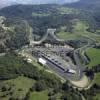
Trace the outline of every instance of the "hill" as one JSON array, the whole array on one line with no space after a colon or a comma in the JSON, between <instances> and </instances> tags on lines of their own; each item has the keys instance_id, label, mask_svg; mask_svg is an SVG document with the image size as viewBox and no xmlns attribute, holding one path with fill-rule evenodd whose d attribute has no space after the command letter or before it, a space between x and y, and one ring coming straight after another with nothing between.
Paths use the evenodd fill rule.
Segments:
<instances>
[{"instance_id":1,"label":"hill","mask_svg":"<svg viewBox=\"0 0 100 100\"><path fill-rule=\"evenodd\" d=\"M99 15L98 10L99 12L99 8L96 5L96 11L94 8L94 12L92 13L88 8L88 6L91 6L93 2L94 6L99 2L99 0L96 4L92 1L91 3L86 3L90 1L88 0L87 2L86 0L84 1L82 0L82 1L75 3L73 3L69 5L68 4L66 5L46 4L40 5L15 5L7 7L4 8L0 10L0 16L2 16L6 17L6 19L4 23L7 27L16 26L17 23L17 32L14 31L16 30L13 30L12 34L15 32L16 34L17 35L13 35L10 36L16 37L17 46L16 45L14 46L14 41L15 38L11 40L13 40L13 45L11 42L10 45L12 44L12 46L19 48L20 47L25 44L28 43L28 37L27 39L19 40L18 39L18 38L23 36L23 35L25 35L24 33L26 33L26 36L27 38L29 31L29 27L32 27L33 29L33 35L35 34L39 37L43 36L46 32L48 28L56 28L58 34L59 32L62 34L60 31L62 31L61 28L62 27L66 27L66 29L64 30L66 34L64 34L65 36L68 32L70 37L68 40L68 41L72 40L76 41L76 40L81 42L81 43L86 41L86 38L81 41L80 41L83 37L82 33L83 34L94 37L94 34L100 34L99 29L100 31L99 25L100 27ZM75 29L75 27L77 23L80 23L81 25L81 27L76 27L81 29L79 30ZM80 33L78 35L82 36L74 39L75 38L73 38L76 33ZM88 28L85 28L85 33L81 30L82 28L83 26ZM27 25L26 23L24 27L23 25L23 20L26 21ZM28 32L25 32L24 28L28 28ZM82 2L84 6L82 7L76 5L82 5ZM20 21L20 27L19 29L18 25ZM85 24L82 26L81 22L82 23ZM5 33L9 34L8 31ZM98 37L96 36L95 38L97 39ZM68 39L66 38L65 38L66 40ZM95 15L93 14L94 13L95 13ZM21 34L17 34L20 33L21 33ZM93 33L92 35L90 34ZM21 32L19 32L20 30ZM24 40L24 42L22 41Z\"/></svg>"},{"instance_id":2,"label":"hill","mask_svg":"<svg viewBox=\"0 0 100 100\"><path fill-rule=\"evenodd\" d=\"M22 46L27 44L29 41L29 30L30 32L29 23L28 25L27 21L23 20L12 19L15 21L13 22L14 21L8 22L8 20L4 17L0 17L0 23L1 21L0 28L0 52L4 52L10 50L21 48Z\"/></svg>"},{"instance_id":3,"label":"hill","mask_svg":"<svg viewBox=\"0 0 100 100\"><path fill-rule=\"evenodd\" d=\"M99 91L100 91L99 80L100 82L99 77L100 76L97 72L94 78L94 82L93 86L89 89L85 91L85 89L81 91L77 89L72 87L68 81L63 83L62 84L61 80L50 71L43 66L34 61L33 60L32 64L27 62L26 58L22 57L11 50L15 50L18 49L18 50L30 42L30 33L34 33L33 34L34 39L37 39L37 37L41 38L46 32L48 28L56 28L57 30L55 34L57 36L66 40L69 44L75 48L84 47L86 47L81 51L84 57L84 52L88 44L90 45L93 43L99 43L100 41L100 22L99 15L100 17L99 6L99 1L94 2L93 0L86 0L82 0L78 2L77 3L61 5L50 4L44 5L16 5L7 7L0 10L0 52L11 51L9 52L8 52L3 56L0 55L0 99L9 100L31 100L36 99L41 100L41 98L52 100L56 100L60 99L65 100L74 100L76 97L76 100L82 100L82 95L88 100L99 100L100 96ZM89 48L87 52L87 56L89 56L90 61L89 65L93 66L99 64L99 60L100 50L98 49L93 49ZM22 48L22 53L25 52L24 48L23 50ZM29 30L33 28L33 32ZM72 57L72 54L67 54ZM80 57L81 59L81 55L77 55ZM95 8L90 8L92 6ZM89 71L91 75L91 70Z\"/></svg>"},{"instance_id":4,"label":"hill","mask_svg":"<svg viewBox=\"0 0 100 100\"><path fill-rule=\"evenodd\" d=\"M89 22L95 22L92 15L91 14L90 12L89 15L87 11L80 10L79 8L74 9L76 8L72 7L69 8L68 6L58 5L51 4L47 4L43 5L16 5L7 7L0 10L0 15L3 16L7 17L8 18L19 18L28 20L29 23L33 26L39 23L39 25L36 25L41 28L41 23L43 27L44 26L45 26L46 23L46 26L53 27L59 27L58 23L59 24L62 25L68 23L69 19L71 21L72 19L76 19L76 18L81 20L85 20ZM65 22L67 23L64 23Z\"/></svg>"},{"instance_id":5,"label":"hill","mask_svg":"<svg viewBox=\"0 0 100 100\"><path fill-rule=\"evenodd\" d=\"M100 5L100 1L98 0L93 1L95 0L81 0L79 1L74 3L68 4L63 4L70 7L72 7L77 8L90 10L94 9L98 7L100 8L99 5Z\"/></svg>"}]
</instances>

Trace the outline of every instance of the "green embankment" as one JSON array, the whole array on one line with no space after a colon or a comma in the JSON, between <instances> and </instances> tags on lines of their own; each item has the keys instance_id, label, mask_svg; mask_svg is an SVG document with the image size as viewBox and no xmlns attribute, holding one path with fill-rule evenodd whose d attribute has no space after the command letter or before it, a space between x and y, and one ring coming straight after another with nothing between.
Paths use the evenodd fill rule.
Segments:
<instances>
[{"instance_id":1,"label":"green embankment","mask_svg":"<svg viewBox=\"0 0 100 100\"><path fill-rule=\"evenodd\" d=\"M87 27L88 26L84 25L86 24L80 21L76 21L78 22L73 22L73 26L72 24L73 27L72 32L65 32L65 29L68 28L65 26L63 27L66 27L66 28L63 28L61 26L60 33L59 31L56 35L60 38L65 39L74 39L72 40L82 37L82 35L85 31Z\"/></svg>"},{"instance_id":2,"label":"green embankment","mask_svg":"<svg viewBox=\"0 0 100 100\"><path fill-rule=\"evenodd\" d=\"M48 97L49 90L43 90L45 91L37 92L36 91L31 93L30 96L29 100L41 100L42 97L42 100L47 100L51 97L49 95ZM61 99L62 93L58 93L52 96L56 97L56 100L61 100L60 97Z\"/></svg>"},{"instance_id":3,"label":"green embankment","mask_svg":"<svg viewBox=\"0 0 100 100\"><path fill-rule=\"evenodd\" d=\"M100 83L100 73L96 73L94 78L94 82L99 85Z\"/></svg>"},{"instance_id":4,"label":"green embankment","mask_svg":"<svg viewBox=\"0 0 100 100\"><path fill-rule=\"evenodd\" d=\"M87 65L90 67L95 66L99 64L100 64L100 49L91 48L87 50L87 55L90 59L90 63Z\"/></svg>"},{"instance_id":5,"label":"green embankment","mask_svg":"<svg viewBox=\"0 0 100 100\"><path fill-rule=\"evenodd\" d=\"M97 95L93 97L93 100L99 100L100 98L100 93L97 93L99 94L95 94Z\"/></svg>"},{"instance_id":6,"label":"green embankment","mask_svg":"<svg viewBox=\"0 0 100 100\"><path fill-rule=\"evenodd\" d=\"M48 90L44 90L46 91L39 92L35 92L31 93L29 100L42 100L40 99L44 100L48 100Z\"/></svg>"},{"instance_id":7,"label":"green embankment","mask_svg":"<svg viewBox=\"0 0 100 100\"><path fill-rule=\"evenodd\" d=\"M100 73L96 73L94 79L94 83L97 83L95 84L100 85ZM93 97L93 100L99 100L100 98L100 93L97 93L96 96Z\"/></svg>"}]
</instances>

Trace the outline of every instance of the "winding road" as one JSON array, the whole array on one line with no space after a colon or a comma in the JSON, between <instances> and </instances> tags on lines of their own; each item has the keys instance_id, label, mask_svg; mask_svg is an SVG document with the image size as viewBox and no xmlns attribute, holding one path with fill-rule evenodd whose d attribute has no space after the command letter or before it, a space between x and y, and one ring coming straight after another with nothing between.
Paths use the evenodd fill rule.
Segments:
<instances>
[{"instance_id":1,"label":"winding road","mask_svg":"<svg viewBox=\"0 0 100 100\"><path fill-rule=\"evenodd\" d=\"M51 35L55 40L60 42L65 40L57 38L55 34L54 34L56 30L57 29L47 29L47 31L45 35L38 41L34 41L33 39L32 32L33 34L33 30L34 29L30 28L30 36L29 37L30 41L30 45L39 44L40 44L47 39L48 35Z\"/></svg>"},{"instance_id":2,"label":"winding road","mask_svg":"<svg viewBox=\"0 0 100 100\"><path fill-rule=\"evenodd\" d=\"M42 40L36 41L33 40L32 35L33 31L31 27L30 32L30 44L32 45L36 44L40 44L47 39L48 35L51 35L55 40L61 42L65 40L57 38L55 34L54 34L56 30L57 29L48 29L46 34L40 39ZM80 60L77 54L77 53L79 49L77 49L76 51L75 49L73 56L74 54L74 58L76 63L77 68L78 80L80 80L83 76L83 69L81 68L83 68L80 62Z\"/></svg>"},{"instance_id":3,"label":"winding road","mask_svg":"<svg viewBox=\"0 0 100 100\"><path fill-rule=\"evenodd\" d=\"M77 81L73 81L73 82L78 82L78 85L80 82L78 82L78 81L85 82L86 81L86 83L84 87L86 86L86 84L88 84L88 81L86 81L87 80L89 79L84 75L84 69L85 67L81 64L80 57L79 57L79 51L82 51L82 55L81 55L83 57L83 59L87 61L87 57L85 56L85 52L87 50L87 48L93 47L94 45L91 45L92 43L97 42L95 40L88 37L88 36L83 36L92 41L91 42L90 41L88 41L87 45L84 46L84 47L81 47L81 48L76 49L73 51L73 56L76 63L77 69L76 70L77 70L77 76L78 76L78 78ZM34 45L34 44L40 44L47 39L48 35L51 35L53 37L53 39L55 39L56 41L63 42L66 40L60 39L55 34L56 29L48 29L45 35L39 41L34 41L32 37L32 33L33 33L33 31L32 28L30 29L30 43L31 45ZM83 77L86 77L85 79L87 79L85 80L83 79ZM62 74L64 76L64 75ZM85 51L84 50L85 50ZM54 68L54 67L53 67ZM57 70L57 69L56 69ZM58 71L59 72L59 71ZM83 80L82 79L83 79ZM77 87L78 87L78 86Z\"/></svg>"}]
</instances>

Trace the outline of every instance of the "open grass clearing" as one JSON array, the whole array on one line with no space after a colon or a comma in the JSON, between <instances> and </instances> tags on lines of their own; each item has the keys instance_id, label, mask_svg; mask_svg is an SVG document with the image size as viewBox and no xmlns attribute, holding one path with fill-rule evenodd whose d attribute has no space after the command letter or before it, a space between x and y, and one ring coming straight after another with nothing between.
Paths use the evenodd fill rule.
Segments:
<instances>
[{"instance_id":1,"label":"open grass clearing","mask_svg":"<svg viewBox=\"0 0 100 100\"><path fill-rule=\"evenodd\" d=\"M67 32L65 31L67 27L68 26L63 26L61 27L59 32L55 34L57 35L57 37L62 39L69 40L74 40L79 39L83 37L88 38L91 40L95 41L100 42L100 35L96 34L97 33L88 32L87 30L89 26L88 26L86 22L77 20L75 21L74 19L73 21L72 24L73 22L72 27L73 27L72 32Z\"/></svg>"},{"instance_id":2,"label":"open grass clearing","mask_svg":"<svg viewBox=\"0 0 100 100\"><path fill-rule=\"evenodd\" d=\"M96 73L94 79L94 83L95 83L99 85L100 85L100 73Z\"/></svg>"},{"instance_id":3,"label":"open grass clearing","mask_svg":"<svg viewBox=\"0 0 100 100\"><path fill-rule=\"evenodd\" d=\"M48 100L48 90L44 90L46 91L38 92L32 92L30 95L30 96L29 100Z\"/></svg>"},{"instance_id":4,"label":"open grass clearing","mask_svg":"<svg viewBox=\"0 0 100 100\"><path fill-rule=\"evenodd\" d=\"M50 15L51 14L45 13L34 13L33 11L32 16L35 17L45 17Z\"/></svg>"},{"instance_id":5,"label":"open grass clearing","mask_svg":"<svg viewBox=\"0 0 100 100\"><path fill-rule=\"evenodd\" d=\"M95 84L100 85L100 73L96 73L94 79L94 83L97 83ZM97 93L96 96L93 97L93 100L99 100L100 98L100 93Z\"/></svg>"},{"instance_id":6,"label":"open grass clearing","mask_svg":"<svg viewBox=\"0 0 100 100\"><path fill-rule=\"evenodd\" d=\"M21 99L21 98L25 97L30 88L32 87L35 82L33 79L29 79L29 78L22 76L17 77L19 78L9 80L3 81L4 86L6 86L6 85L12 88L8 91L8 90L4 92L0 92L1 95L5 95L3 94L8 93L8 95L4 96L6 97L0 98L0 100L10 100L8 98L12 97L13 98L17 99L17 98ZM12 94L9 93L13 92L12 93Z\"/></svg>"},{"instance_id":7,"label":"open grass clearing","mask_svg":"<svg viewBox=\"0 0 100 100\"><path fill-rule=\"evenodd\" d=\"M43 90L45 91L37 92L32 92L30 95L30 96L29 100L48 100L49 99L48 92L49 94L49 90ZM60 93L58 93L54 95L56 98L56 100L62 100L59 98L63 95Z\"/></svg>"},{"instance_id":8,"label":"open grass clearing","mask_svg":"<svg viewBox=\"0 0 100 100\"><path fill-rule=\"evenodd\" d=\"M79 12L79 10L71 8L64 7L61 7L57 8L58 12L63 15L64 14L78 14Z\"/></svg>"},{"instance_id":9,"label":"open grass clearing","mask_svg":"<svg viewBox=\"0 0 100 100\"><path fill-rule=\"evenodd\" d=\"M90 59L90 63L87 65L90 67L95 66L99 64L100 64L100 49L91 48L86 51L87 55Z\"/></svg>"}]
</instances>

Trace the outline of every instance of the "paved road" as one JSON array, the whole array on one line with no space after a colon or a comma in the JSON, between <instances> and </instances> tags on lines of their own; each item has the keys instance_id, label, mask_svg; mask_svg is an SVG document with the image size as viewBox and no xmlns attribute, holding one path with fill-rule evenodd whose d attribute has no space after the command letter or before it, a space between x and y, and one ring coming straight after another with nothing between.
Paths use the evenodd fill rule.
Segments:
<instances>
[{"instance_id":1,"label":"paved road","mask_svg":"<svg viewBox=\"0 0 100 100\"><path fill-rule=\"evenodd\" d=\"M60 76L67 80L74 80L72 81L80 80L76 77L75 79L74 74L66 73L61 69L52 63L48 61L47 60L47 64L48 68L49 68L55 72Z\"/></svg>"},{"instance_id":2,"label":"paved road","mask_svg":"<svg viewBox=\"0 0 100 100\"><path fill-rule=\"evenodd\" d=\"M80 72L79 74L80 70L77 66L76 67L73 63L72 65L72 62L67 62L65 63L60 59L56 60L60 63L62 64L60 65L60 66L62 67L57 67L59 66L59 63L58 65L54 64L55 62L51 60L52 61L48 60L49 58L50 57L46 57L46 59L44 53L43 56L40 56L47 61L47 66L55 72L64 78L72 81L76 81L80 80L81 76L80 78ZM74 74L66 72L65 71L64 69L72 69L76 71L76 73ZM54 59L59 58L59 56L56 56L56 54ZM50 55L51 57L54 56L54 55ZM54 63L53 64L53 62L54 62ZM62 63L62 62L63 62L63 63Z\"/></svg>"},{"instance_id":3,"label":"paved road","mask_svg":"<svg viewBox=\"0 0 100 100\"><path fill-rule=\"evenodd\" d=\"M30 40L30 44L32 45L36 44L40 44L44 41L45 41L49 33L47 30L46 34L38 41L34 41L33 39L33 35L32 37L33 33L33 29L31 27L30 30L30 38L29 36ZM55 32L55 31L54 30L54 32Z\"/></svg>"},{"instance_id":4,"label":"paved road","mask_svg":"<svg viewBox=\"0 0 100 100\"><path fill-rule=\"evenodd\" d=\"M74 54L74 59L76 63L78 70L79 68L79 72L80 78L85 74L83 72L85 68L81 63L79 56L79 51L83 51L82 54L83 59L87 61L87 58L84 54L87 49L90 48L94 47L94 45L91 45L89 41L88 44L83 47L79 48L75 50L74 51L73 56Z\"/></svg>"},{"instance_id":5,"label":"paved road","mask_svg":"<svg viewBox=\"0 0 100 100\"><path fill-rule=\"evenodd\" d=\"M30 38L29 36L30 40L30 44L32 45L33 44L40 44L47 39L47 38L49 34L57 41L62 42L60 41L65 41L62 39L60 39L56 37L54 33L55 33L56 29L48 29L45 35L38 41L34 41L32 37L33 30L34 29L30 28Z\"/></svg>"},{"instance_id":6,"label":"paved road","mask_svg":"<svg viewBox=\"0 0 100 100\"><path fill-rule=\"evenodd\" d=\"M78 76L79 74L80 80L82 78L84 74L83 73L83 67L80 62L80 60L77 53L78 53L77 49L75 52L74 50L74 59L76 63L78 71Z\"/></svg>"},{"instance_id":7,"label":"paved road","mask_svg":"<svg viewBox=\"0 0 100 100\"><path fill-rule=\"evenodd\" d=\"M79 48L73 51L75 52L73 53L77 68L76 71L77 69L77 76L78 74L77 80L80 80L83 76L84 75L83 72L83 67L80 62L79 56L78 55L78 51L88 47L89 45L88 43L87 45L81 48ZM38 41L33 41L31 38L31 43L34 44L40 44L44 41L45 41L48 35L50 34L55 40L59 41L60 42L65 40L61 39L60 39L56 37L54 33L55 33L56 29L48 29L46 34L44 35L42 39ZM72 76L65 73L60 69L56 67L56 66L49 62L48 63L47 65L51 67L50 68L63 77L67 79L73 79ZM85 57L83 53L83 58L86 59L86 55ZM31 32L32 34L32 30L31 28ZM31 37L32 39L32 36ZM87 38L88 38L88 37L87 36ZM93 40L92 39L92 41L93 41Z\"/></svg>"}]
</instances>

